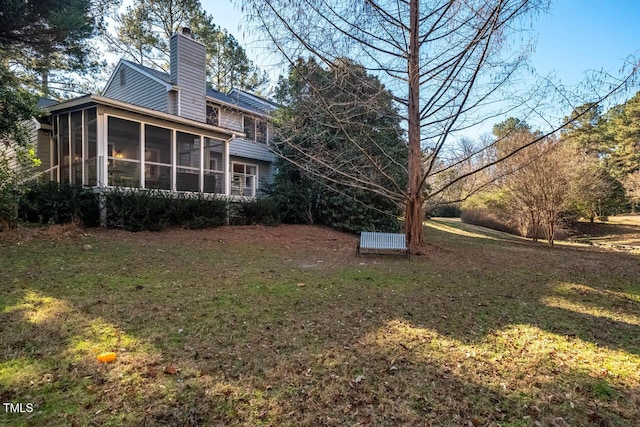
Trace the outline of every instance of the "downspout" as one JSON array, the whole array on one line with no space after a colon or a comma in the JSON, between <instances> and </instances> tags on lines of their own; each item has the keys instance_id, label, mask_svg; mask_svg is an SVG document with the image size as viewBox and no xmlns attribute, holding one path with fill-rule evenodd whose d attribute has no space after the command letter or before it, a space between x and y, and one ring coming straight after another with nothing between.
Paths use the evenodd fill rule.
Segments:
<instances>
[{"instance_id":1,"label":"downspout","mask_svg":"<svg viewBox=\"0 0 640 427\"><path fill-rule=\"evenodd\" d=\"M232 134L230 138L225 140L224 157L224 169L223 173L224 185L224 193L227 200L227 206L226 225L230 224L231 215L230 200L230 187L231 189L230 182L230 142L236 138L236 134Z\"/></svg>"},{"instance_id":2,"label":"downspout","mask_svg":"<svg viewBox=\"0 0 640 427\"><path fill-rule=\"evenodd\" d=\"M180 88L177 88L177 115L181 117L182 117L181 112L181 92Z\"/></svg>"}]
</instances>

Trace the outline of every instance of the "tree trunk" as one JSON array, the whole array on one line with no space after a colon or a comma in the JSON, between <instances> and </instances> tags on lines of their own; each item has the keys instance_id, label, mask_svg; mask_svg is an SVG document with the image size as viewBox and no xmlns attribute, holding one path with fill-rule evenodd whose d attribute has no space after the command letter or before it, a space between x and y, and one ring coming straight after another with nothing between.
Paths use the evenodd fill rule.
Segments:
<instances>
[{"instance_id":1,"label":"tree trunk","mask_svg":"<svg viewBox=\"0 0 640 427\"><path fill-rule=\"evenodd\" d=\"M547 217L547 230L546 232L547 236L547 240L550 246L554 246L555 228L555 215L548 214Z\"/></svg>"},{"instance_id":2,"label":"tree trunk","mask_svg":"<svg viewBox=\"0 0 640 427\"><path fill-rule=\"evenodd\" d=\"M409 150L408 157L408 196L406 204L405 221L405 231L408 245L411 251L415 251L423 242L423 230L422 161L422 156L420 146L420 109L419 94L420 86L419 63L419 44L418 40L419 20L419 0L410 0L410 7L409 45L408 68L408 146Z\"/></svg>"}]
</instances>

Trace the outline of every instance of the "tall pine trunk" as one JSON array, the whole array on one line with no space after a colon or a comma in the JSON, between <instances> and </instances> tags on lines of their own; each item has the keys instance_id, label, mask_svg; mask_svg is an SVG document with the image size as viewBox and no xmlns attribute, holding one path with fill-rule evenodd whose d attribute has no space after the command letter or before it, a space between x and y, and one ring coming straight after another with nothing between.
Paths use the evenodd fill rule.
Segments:
<instances>
[{"instance_id":1,"label":"tall pine trunk","mask_svg":"<svg viewBox=\"0 0 640 427\"><path fill-rule=\"evenodd\" d=\"M418 40L419 26L419 0L410 0L409 52L408 63L408 150L408 197L406 202L405 223L405 232L409 248L414 252L423 242L423 226L422 159L420 145L420 109L419 92L420 88L419 61L419 44Z\"/></svg>"}]
</instances>

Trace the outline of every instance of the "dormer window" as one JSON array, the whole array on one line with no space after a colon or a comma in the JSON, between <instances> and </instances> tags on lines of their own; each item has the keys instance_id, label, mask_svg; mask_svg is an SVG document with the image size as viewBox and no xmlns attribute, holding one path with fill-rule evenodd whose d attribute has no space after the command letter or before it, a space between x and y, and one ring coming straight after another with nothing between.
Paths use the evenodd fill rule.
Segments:
<instances>
[{"instance_id":1,"label":"dormer window","mask_svg":"<svg viewBox=\"0 0 640 427\"><path fill-rule=\"evenodd\" d=\"M244 116L244 131L246 135L246 139L256 143L267 144L268 138L268 132L267 121L249 116Z\"/></svg>"},{"instance_id":2,"label":"dormer window","mask_svg":"<svg viewBox=\"0 0 640 427\"><path fill-rule=\"evenodd\" d=\"M219 107L213 105L207 104L206 111L206 123L210 125L219 126L220 111Z\"/></svg>"}]
</instances>

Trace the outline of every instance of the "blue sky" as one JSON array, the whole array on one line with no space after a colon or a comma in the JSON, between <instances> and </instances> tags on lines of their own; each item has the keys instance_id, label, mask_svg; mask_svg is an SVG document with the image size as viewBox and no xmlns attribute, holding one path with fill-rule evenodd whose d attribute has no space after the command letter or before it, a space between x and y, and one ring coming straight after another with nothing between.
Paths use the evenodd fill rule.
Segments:
<instances>
[{"instance_id":1,"label":"blue sky","mask_svg":"<svg viewBox=\"0 0 640 427\"><path fill-rule=\"evenodd\" d=\"M603 70L616 73L628 55L640 56L640 0L555 0L552 5L550 12L541 18L534 29L538 34L537 48L531 59L533 65L540 74L545 75L554 70L565 85L575 85L583 79L585 70Z\"/></svg>"},{"instance_id":2,"label":"blue sky","mask_svg":"<svg viewBox=\"0 0 640 427\"><path fill-rule=\"evenodd\" d=\"M603 70L616 73L629 55L640 56L640 0L554 0L548 13L539 17L532 31L538 38L536 50L531 58L531 63L539 74L544 75L554 72L564 85L573 86L584 79L586 70ZM229 0L204 0L203 4L206 10L214 15L216 23L227 29L240 41L246 44L251 55L259 64L263 54L257 49L252 49L251 37L246 37L247 27L237 1Z\"/></svg>"}]
</instances>

